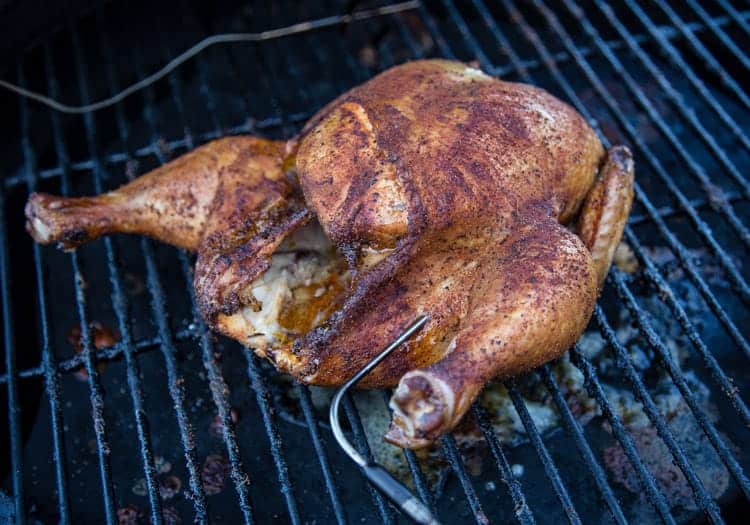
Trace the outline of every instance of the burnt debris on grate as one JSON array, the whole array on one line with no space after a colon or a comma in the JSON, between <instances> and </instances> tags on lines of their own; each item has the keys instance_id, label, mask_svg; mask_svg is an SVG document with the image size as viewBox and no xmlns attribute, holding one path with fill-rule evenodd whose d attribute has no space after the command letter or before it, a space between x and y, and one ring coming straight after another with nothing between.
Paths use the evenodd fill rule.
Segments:
<instances>
[{"instance_id":1,"label":"burnt debris on grate","mask_svg":"<svg viewBox=\"0 0 750 525\"><path fill-rule=\"evenodd\" d=\"M345 411L357 448L391 468L444 522L663 521L673 523L704 519L719 523L748 506L748 421L750 295L749 232L750 103L747 80L750 13L725 0L684 2L534 0L530 2L429 0L410 11L262 43L211 48L146 91L95 115L61 116L4 92L0 104L11 125L3 128L4 177L0 193L0 281L2 287L4 358L0 376L3 391L2 486L17 522L190 522L400 522L404 520L334 447L324 416L330 393L290 382L234 343L211 335L194 312L189 255L145 240L119 237L92 244L71 255L33 245L22 230L22 207L28 193L37 189L82 194L112 187L206 141L227 134L293 135L313 112L341 92L404 60L442 55L476 63L491 74L539 85L568 101L591 122L605 142L628 142L637 159L636 203L618 259L589 329L570 355L512 383L491 385L460 429L429 452L401 452L376 440L388 416L381 392L347 397ZM218 4L108 2L32 44L2 77L73 103L109 96L200 38L222 31L257 31L368 7L372 2L272 3L266 6L229 1ZM118 330L121 340L99 350L92 327L94 322ZM80 353L65 339L78 326ZM72 375L83 366L83 383Z\"/></svg>"}]
</instances>

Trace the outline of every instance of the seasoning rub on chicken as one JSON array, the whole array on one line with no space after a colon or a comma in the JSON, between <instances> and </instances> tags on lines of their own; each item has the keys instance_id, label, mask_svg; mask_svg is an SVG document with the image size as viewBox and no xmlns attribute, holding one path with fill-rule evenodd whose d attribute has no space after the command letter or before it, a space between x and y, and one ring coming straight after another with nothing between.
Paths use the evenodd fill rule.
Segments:
<instances>
[{"instance_id":1,"label":"seasoning rub on chicken","mask_svg":"<svg viewBox=\"0 0 750 525\"><path fill-rule=\"evenodd\" d=\"M242 136L213 141L109 193L94 197L68 198L34 193L27 204L28 230L37 241L71 249L105 234L120 232L143 234L197 253L194 285L202 314L212 328L247 345L304 383L342 385L419 314L430 316L423 330L360 382L361 387L396 387L391 403L395 415L386 439L405 448L425 447L457 424L488 380L523 373L562 354L584 331L627 218L632 200L633 162L627 147L614 147L606 153L593 131L576 111L539 88L497 80L456 61L428 60L396 66L337 98L313 117L298 136L285 142Z\"/></svg>"}]
</instances>

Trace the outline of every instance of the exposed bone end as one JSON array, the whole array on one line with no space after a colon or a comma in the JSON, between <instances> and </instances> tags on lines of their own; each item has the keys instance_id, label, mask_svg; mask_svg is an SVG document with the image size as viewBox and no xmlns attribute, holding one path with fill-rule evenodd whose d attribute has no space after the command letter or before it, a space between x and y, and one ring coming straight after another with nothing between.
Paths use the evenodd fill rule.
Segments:
<instances>
[{"instance_id":1,"label":"exposed bone end","mask_svg":"<svg viewBox=\"0 0 750 525\"><path fill-rule=\"evenodd\" d=\"M74 249L97 236L97 232L103 225L97 224L86 210L90 205L91 199L87 198L72 199L41 193L32 193L25 207L26 225L27 232L40 244L50 244L54 242L59 242L60 247L67 250Z\"/></svg>"},{"instance_id":2,"label":"exposed bone end","mask_svg":"<svg viewBox=\"0 0 750 525\"><path fill-rule=\"evenodd\" d=\"M420 371L413 371L406 374L401 380L390 401L390 406L393 411L393 417L389 431L384 437L386 441L403 448L416 449L427 447L452 427L454 418L455 398L453 391L447 383L428 372Z\"/></svg>"}]
</instances>

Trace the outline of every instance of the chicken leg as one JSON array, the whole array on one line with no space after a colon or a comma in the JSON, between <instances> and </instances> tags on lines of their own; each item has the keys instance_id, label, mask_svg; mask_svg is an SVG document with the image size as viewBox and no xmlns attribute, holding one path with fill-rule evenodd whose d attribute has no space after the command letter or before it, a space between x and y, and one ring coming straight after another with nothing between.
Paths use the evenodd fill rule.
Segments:
<instances>
[{"instance_id":1,"label":"chicken leg","mask_svg":"<svg viewBox=\"0 0 750 525\"><path fill-rule=\"evenodd\" d=\"M56 242L64 249L72 249L107 234L116 233L132 233L146 235L166 243L195 252L204 240L212 247L230 244L258 229L256 219L271 209L283 208L285 199L296 191L281 169L288 143L243 136L215 140L194 150L138 178L114 191L97 196L68 198L39 193L31 194L26 207L27 229L37 242L46 244Z\"/></svg>"}]
</instances>

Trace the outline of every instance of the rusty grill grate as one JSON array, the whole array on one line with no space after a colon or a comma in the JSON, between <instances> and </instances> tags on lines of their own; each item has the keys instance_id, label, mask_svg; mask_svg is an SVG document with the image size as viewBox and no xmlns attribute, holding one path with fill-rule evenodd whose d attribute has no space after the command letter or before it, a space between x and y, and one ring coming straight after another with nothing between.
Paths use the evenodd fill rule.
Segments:
<instances>
[{"instance_id":1,"label":"rusty grill grate","mask_svg":"<svg viewBox=\"0 0 750 525\"><path fill-rule=\"evenodd\" d=\"M0 272L5 360L0 379L7 396L7 432L3 431L4 460L0 516L17 523L116 523L138 505L150 522L303 523L400 522L404 520L335 449L310 388L286 382L248 350L212 335L201 322L193 302L190 256L144 239L109 238L70 254L33 245L23 232L22 207L29 192L39 189L74 194L103 191L206 141L227 134L292 135L316 109L341 92L397 62L433 55L476 62L488 73L544 87L570 103L591 122L605 142L629 143L637 161L636 205L624 237L632 255L613 269L586 337L598 337L611 362L608 370L582 341L568 356L580 374L595 416L588 421L553 364L505 385L524 440L513 446L500 438L486 404L473 407L481 469L459 437L444 437L437 453L446 473L437 482L423 456L406 451L403 460L417 493L444 522L637 522L738 521L750 495L747 473L750 415L743 396L750 383L750 268L748 264L750 201L749 78L750 8L728 0L623 2L545 0L456 3L440 0L422 2L414 10L263 42L210 49L148 90L96 115L64 116L2 92L4 180L0 187ZM220 31L259 31L304 20L344 14L364 5L249 5L233 2L210 6L185 1L179 5L109 2L67 23L25 49L3 77L56 98L83 103L108 96L201 37ZM351 397L343 404L357 448L372 456L364 415ZM542 391L562 430L542 429L527 398L529 390ZM94 321L109 325L121 334L117 343L97 350ZM644 423L637 427L621 406L629 395ZM183 481L177 498L164 488L167 473ZM80 353L66 340L73 326L80 327ZM209 486L210 459L226 487ZM667 398L685 409L677 412L664 405ZM621 382L615 390L602 377Z\"/></svg>"}]
</instances>

